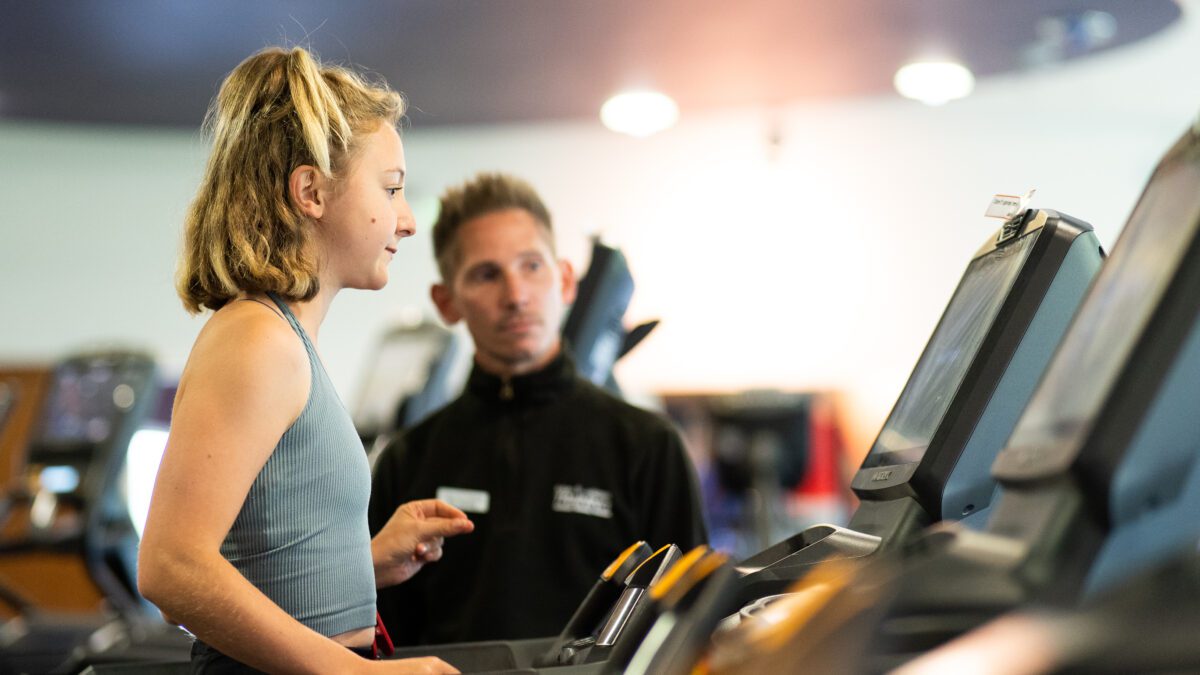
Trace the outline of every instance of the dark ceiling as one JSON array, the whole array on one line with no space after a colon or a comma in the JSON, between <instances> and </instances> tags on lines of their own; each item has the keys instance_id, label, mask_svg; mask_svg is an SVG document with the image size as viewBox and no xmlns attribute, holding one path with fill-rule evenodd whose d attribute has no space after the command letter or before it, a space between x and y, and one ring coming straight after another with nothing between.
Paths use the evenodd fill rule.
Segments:
<instances>
[{"instance_id":1,"label":"dark ceiling","mask_svg":"<svg viewBox=\"0 0 1200 675\"><path fill-rule=\"evenodd\" d=\"M593 118L606 97L630 85L653 86L673 96L684 112L730 106L771 105L807 99L876 94L891 91L891 77L899 64L935 51L956 56L981 77L1109 49L1149 36L1175 21L1181 12L1172 0L587 0L193 0L0 0L0 118L197 127L224 74L251 52L274 43L312 46L326 61L351 62L380 74L409 97L413 125L483 124ZM1116 29L1108 42L1089 34L1088 10L1106 11Z\"/></svg>"}]
</instances>

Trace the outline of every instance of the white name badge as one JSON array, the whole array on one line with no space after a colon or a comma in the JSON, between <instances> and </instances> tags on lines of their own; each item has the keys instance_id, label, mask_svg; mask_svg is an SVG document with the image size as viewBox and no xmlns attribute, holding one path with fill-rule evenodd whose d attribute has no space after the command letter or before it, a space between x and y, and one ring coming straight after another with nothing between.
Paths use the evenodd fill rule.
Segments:
<instances>
[{"instance_id":1,"label":"white name badge","mask_svg":"<svg viewBox=\"0 0 1200 675\"><path fill-rule=\"evenodd\" d=\"M463 488L447 487L439 487L436 493L436 498L445 502L465 512L483 514L488 513L490 505L490 496L488 492Z\"/></svg>"}]
</instances>

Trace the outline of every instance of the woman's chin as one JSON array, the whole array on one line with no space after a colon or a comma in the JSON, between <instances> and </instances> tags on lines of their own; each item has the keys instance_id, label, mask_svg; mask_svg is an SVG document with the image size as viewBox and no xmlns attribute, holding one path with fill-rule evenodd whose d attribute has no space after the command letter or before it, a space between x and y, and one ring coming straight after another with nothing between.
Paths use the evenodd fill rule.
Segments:
<instances>
[{"instance_id":1,"label":"woman's chin","mask_svg":"<svg viewBox=\"0 0 1200 675\"><path fill-rule=\"evenodd\" d=\"M387 284L389 280L389 276L385 273L357 283L353 284L347 287L359 290L377 291L383 289Z\"/></svg>"}]
</instances>

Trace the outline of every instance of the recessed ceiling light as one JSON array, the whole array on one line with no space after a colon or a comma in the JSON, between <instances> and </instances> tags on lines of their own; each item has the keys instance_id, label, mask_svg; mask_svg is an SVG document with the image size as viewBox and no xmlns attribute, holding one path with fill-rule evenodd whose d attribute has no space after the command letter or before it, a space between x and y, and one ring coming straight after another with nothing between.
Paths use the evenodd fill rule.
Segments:
<instances>
[{"instance_id":1,"label":"recessed ceiling light","mask_svg":"<svg viewBox=\"0 0 1200 675\"><path fill-rule=\"evenodd\" d=\"M646 137L669 128L675 124L679 116L678 106L671 98L662 93L651 91L628 91L616 95L607 100L601 108L600 115L602 123L611 130L637 137Z\"/></svg>"},{"instance_id":2,"label":"recessed ceiling light","mask_svg":"<svg viewBox=\"0 0 1200 675\"><path fill-rule=\"evenodd\" d=\"M934 106L969 95L973 89L974 77L970 70L961 64L953 62L939 62L929 61L911 63L899 68L894 78L894 84L900 95Z\"/></svg>"}]
</instances>

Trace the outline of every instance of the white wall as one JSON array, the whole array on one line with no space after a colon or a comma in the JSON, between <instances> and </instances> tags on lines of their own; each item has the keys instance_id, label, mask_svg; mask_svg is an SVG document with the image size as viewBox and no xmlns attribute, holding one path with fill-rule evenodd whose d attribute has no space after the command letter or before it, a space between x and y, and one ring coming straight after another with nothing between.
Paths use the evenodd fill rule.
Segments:
<instances>
[{"instance_id":1,"label":"white wall","mask_svg":"<svg viewBox=\"0 0 1200 675\"><path fill-rule=\"evenodd\" d=\"M421 225L428 226L438 191L480 169L504 169L524 176L541 189L557 219L564 255L585 266L588 234L599 233L626 249L639 285L629 319L662 318L660 329L622 365L619 375L628 387L642 391L736 389L752 387L843 389L856 452L863 452L903 384L969 257L997 225L980 216L991 194L1038 189L1034 205L1061 210L1094 223L1103 244L1112 244L1157 158L1200 110L1200 23L1190 1L1182 23L1147 42L1037 73L983 80L971 98L935 109L889 96L761 110L731 110L687 117L672 131L641 141L614 136L593 122L490 129L410 129L406 135L411 188ZM204 318L187 317L175 299L171 281L182 215L200 174L205 149L199 135L2 123L0 138L0 361L45 360L96 342L133 343L154 350L177 373ZM336 304L320 340L326 364L348 403L353 403L374 339L405 307L429 311L425 293L433 274L427 230L402 245L389 287L380 293L346 292Z\"/></svg>"}]
</instances>

